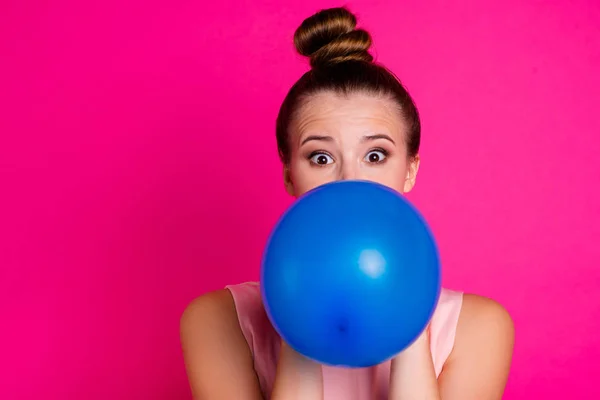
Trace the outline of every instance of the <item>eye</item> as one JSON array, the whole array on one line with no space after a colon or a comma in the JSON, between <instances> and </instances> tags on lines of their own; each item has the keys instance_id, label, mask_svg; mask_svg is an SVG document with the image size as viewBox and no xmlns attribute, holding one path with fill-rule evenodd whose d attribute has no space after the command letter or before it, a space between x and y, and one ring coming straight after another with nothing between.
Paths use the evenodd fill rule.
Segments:
<instances>
[{"instance_id":1,"label":"eye","mask_svg":"<svg viewBox=\"0 0 600 400\"><path fill-rule=\"evenodd\" d=\"M333 163L333 159L330 155L320 152L322 153L313 153L309 158L311 162L320 166L325 165L327 165Z\"/></svg>"},{"instance_id":2,"label":"eye","mask_svg":"<svg viewBox=\"0 0 600 400\"><path fill-rule=\"evenodd\" d=\"M369 162L370 163L380 163L384 161L387 156L387 152L381 149L376 149L378 150L371 150L365 157L365 161Z\"/></svg>"}]
</instances>

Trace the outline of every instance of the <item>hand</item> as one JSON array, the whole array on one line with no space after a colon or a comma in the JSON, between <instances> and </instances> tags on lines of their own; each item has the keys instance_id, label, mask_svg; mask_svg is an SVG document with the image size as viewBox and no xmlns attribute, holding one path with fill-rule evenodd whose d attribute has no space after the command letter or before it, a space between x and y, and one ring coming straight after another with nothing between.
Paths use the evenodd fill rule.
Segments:
<instances>
[{"instance_id":1,"label":"hand","mask_svg":"<svg viewBox=\"0 0 600 400\"><path fill-rule=\"evenodd\" d=\"M303 356L297 352L282 340L279 357L275 382L271 398L274 400L323 400L323 386L322 369L320 364Z\"/></svg>"},{"instance_id":2,"label":"hand","mask_svg":"<svg viewBox=\"0 0 600 400\"><path fill-rule=\"evenodd\" d=\"M425 329L413 343L397 356L401 356L404 352L405 353L421 352L426 351L426 353L430 355L430 325L429 323Z\"/></svg>"},{"instance_id":3,"label":"hand","mask_svg":"<svg viewBox=\"0 0 600 400\"><path fill-rule=\"evenodd\" d=\"M428 326L418 338L406 349L397 355L391 362L390 387L390 400L439 400L440 398L435 371L430 349L430 330Z\"/></svg>"}]
</instances>

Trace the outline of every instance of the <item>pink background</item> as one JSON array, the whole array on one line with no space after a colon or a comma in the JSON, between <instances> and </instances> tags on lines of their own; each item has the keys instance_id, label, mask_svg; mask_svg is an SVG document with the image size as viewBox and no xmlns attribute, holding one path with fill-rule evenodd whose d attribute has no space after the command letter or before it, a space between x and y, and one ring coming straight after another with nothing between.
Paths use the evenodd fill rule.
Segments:
<instances>
[{"instance_id":1,"label":"pink background","mask_svg":"<svg viewBox=\"0 0 600 400\"><path fill-rule=\"evenodd\" d=\"M0 6L0 393L1 399L190 399L178 338L179 317L188 302L206 291L257 278L262 247L273 223L291 200L284 192L274 138L274 118L285 93L307 66L293 51L291 36L303 18L321 8L342 4L330 1L287 2L272 0L198 2L194 1L44 1L4 0ZM348 3L374 36L378 58L402 78L420 106L423 120L422 170L411 198L427 216L438 239L445 262L445 286L494 297L511 311L517 326L515 359L505 399L588 399L600 397L600 247L600 120L600 3L596 1L402 1L365 0Z\"/></svg>"}]
</instances>

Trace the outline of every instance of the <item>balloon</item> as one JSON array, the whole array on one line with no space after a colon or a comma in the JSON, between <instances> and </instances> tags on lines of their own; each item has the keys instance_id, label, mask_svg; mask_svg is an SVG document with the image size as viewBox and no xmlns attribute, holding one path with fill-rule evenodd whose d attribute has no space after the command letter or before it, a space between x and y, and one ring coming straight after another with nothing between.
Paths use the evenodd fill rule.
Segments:
<instances>
[{"instance_id":1,"label":"balloon","mask_svg":"<svg viewBox=\"0 0 600 400\"><path fill-rule=\"evenodd\" d=\"M266 312L273 326L283 340L298 352L309 358L326 365L350 367L369 367L388 360L410 345L425 329L437 305L441 288L440 263L436 244L430 230L419 212L398 192L374 182L346 180L329 183L318 187L300 197L283 215L275 226L268 240L263 256L261 268L261 293Z\"/></svg>"}]
</instances>

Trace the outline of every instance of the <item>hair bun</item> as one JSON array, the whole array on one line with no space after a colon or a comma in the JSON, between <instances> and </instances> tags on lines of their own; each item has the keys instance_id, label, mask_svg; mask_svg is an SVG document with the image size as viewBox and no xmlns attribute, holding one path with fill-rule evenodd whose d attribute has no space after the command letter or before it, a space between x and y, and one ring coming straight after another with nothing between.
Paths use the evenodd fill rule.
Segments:
<instances>
[{"instance_id":1,"label":"hair bun","mask_svg":"<svg viewBox=\"0 0 600 400\"><path fill-rule=\"evenodd\" d=\"M347 61L361 61L370 62L374 59L368 51L371 45L371 38L368 32L356 28L357 21L355 16L345 8L333 8L320 11L305 20L296 31L294 37L295 47L300 54L310 58L310 64L312 68L320 68Z\"/></svg>"}]
</instances>

